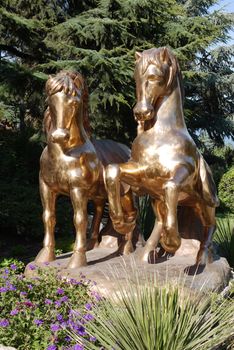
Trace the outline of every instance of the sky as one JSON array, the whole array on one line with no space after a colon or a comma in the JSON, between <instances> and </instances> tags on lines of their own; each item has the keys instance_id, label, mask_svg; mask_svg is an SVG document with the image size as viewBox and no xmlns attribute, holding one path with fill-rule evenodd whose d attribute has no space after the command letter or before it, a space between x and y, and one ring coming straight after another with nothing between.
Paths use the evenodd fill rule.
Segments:
<instances>
[{"instance_id":1,"label":"sky","mask_svg":"<svg viewBox=\"0 0 234 350\"><path fill-rule=\"evenodd\" d=\"M223 12L234 13L234 1L232 0L219 0L216 5L215 5L210 8L211 12L213 10L217 10L221 8ZM229 45L234 44L234 29L229 32L230 37L231 37L227 43Z\"/></svg>"}]
</instances>

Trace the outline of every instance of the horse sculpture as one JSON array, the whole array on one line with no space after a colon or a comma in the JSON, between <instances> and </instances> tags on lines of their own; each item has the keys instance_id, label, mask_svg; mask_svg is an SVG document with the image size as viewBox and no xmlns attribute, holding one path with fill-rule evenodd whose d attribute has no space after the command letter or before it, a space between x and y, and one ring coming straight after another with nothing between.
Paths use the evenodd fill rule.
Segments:
<instances>
[{"instance_id":1,"label":"horse sculpture","mask_svg":"<svg viewBox=\"0 0 234 350\"><path fill-rule=\"evenodd\" d=\"M44 119L44 126L47 136L47 146L42 153L40 161L40 173L39 177L41 198L43 209L44 237L43 248L36 257L36 263L47 262L55 259L54 251L55 241L54 237L55 215L55 204L57 196L61 194L70 196L74 211L74 223L76 231L76 239L73 254L68 264L69 269L86 265L86 252L87 204L88 200L92 200L96 209L92 225L92 231L91 248L98 243L99 228L107 196L103 179L103 167L112 162L124 162L128 160L130 152L126 146L110 140L95 140L91 142L89 137L90 131L87 109L87 89L83 77L77 72L62 72L49 78L46 84L48 107ZM127 218L132 222L132 216L135 212L129 187L122 190L121 201ZM133 251L132 238L132 230L124 233L125 237L122 253L127 254Z\"/></svg>"},{"instance_id":2,"label":"horse sculpture","mask_svg":"<svg viewBox=\"0 0 234 350\"><path fill-rule=\"evenodd\" d=\"M206 263L207 258L212 259L210 246L211 238L215 228L215 207L219 204L214 183L211 172L207 164L197 149L195 144L189 134L184 121L181 73L176 57L166 48L154 48L135 54L136 61L135 72L137 103L134 108L134 115L138 123L138 134L132 144L131 157L127 163L108 165L105 172L105 181L109 199L111 217L115 228L119 230L125 226L134 225L135 219L131 222L125 222L124 214L120 199L120 183L125 182L139 195L147 194L151 195L153 208L157 219L153 230L144 248L143 261L148 261L150 252L155 250L159 242L166 252L173 253L181 246L181 237L178 231L177 206L190 207L199 219L203 227L201 243L196 259L196 263Z\"/></svg>"}]
</instances>

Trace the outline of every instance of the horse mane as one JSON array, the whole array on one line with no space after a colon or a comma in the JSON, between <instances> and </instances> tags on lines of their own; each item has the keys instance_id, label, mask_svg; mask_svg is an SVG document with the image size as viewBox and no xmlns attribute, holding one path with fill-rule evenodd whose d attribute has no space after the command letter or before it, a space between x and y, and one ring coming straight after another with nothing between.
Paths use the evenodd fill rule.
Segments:
<instances>
[{"instance_id":1,"label":"horse mane","mask_svg":"<svg viewBox=\"0 0 234 350\"><path fill-rule=\"evenodd\" d=\"M66 95L70 95L77 96L77 89L82 89L83 109L83 126L89 137L91 134L91 128L89 120L88 107L88 91L87 86L85 80L81 74L75 71L68 71L62 70L54 76L50 76L46 83L45 89L48 97L58 92L63 91ZM49 105L44 114L43 125L43 130L48 134L52 127L52 123Z\"/></svg>"},{"instance_id":2,"label":"horse mane","mask_svg":"<svg viewBox=\"0 0 234 350\"><path fill-rule=\"evenodd\" d=\"M154 48L146 50L142 52L141 61L141 72L143 75L149 65L151 64L155 65L161 70L162 74L164 74L166 69L165 64L171 66L172 70L172 78L169 84L168 89L170 89L173 85L175 81L176 77L178 77L179 81L180 88L182 100L182 104L184 101L184 90L182 82L182 75L178 61L176 57L171 51L171 50L165 47L161 47L157 48ZM165 52L166 52L166 61L167 62L163 61L162 57Z\"/></svg>"}]
</instances>

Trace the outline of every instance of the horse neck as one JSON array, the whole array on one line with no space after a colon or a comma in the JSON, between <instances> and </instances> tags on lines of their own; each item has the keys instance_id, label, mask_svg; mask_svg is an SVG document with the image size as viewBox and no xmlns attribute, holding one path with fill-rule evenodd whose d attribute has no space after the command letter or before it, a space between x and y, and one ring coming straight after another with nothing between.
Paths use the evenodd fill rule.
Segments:
<instances>
[{"instance_id":1,"label":"horse neck","mask_svg":"<svg viewBox=\"0 0 234 350\"><path fill-rule=\"evenodd\" d=\"M81 117L75 118L75 116L72 120L69 130L70 134L70 137L68 141L65 145L61 145L57 143L54 143L51 141L48 142L48 149L49 153L58 155L63 153L67 151L72 148L81 146L89 139L85 130L83 126L83 121ZM53 128L52 131L53 133Z\"/></svg>"},{"instance_id":2,"label":"horse neck","mask_svg":"<svg viewBox=\"0 0 234 350\"><path fill-rule=\"evenodd\" d=\"M178 76L172 88L172 91L169 95L164 97L160 103L157 111L156 122L153 128L158 132L162 132L169 131L173 129L183 129L187 130L184 119L183 109L183 105L181 91L179 80Z\"/></svg>"},{"instance_id":3,"label":"horse neck","mask_svg":"<svg viewBox=\"0 0 234 350\"><path fill-rule=\"evenodd\" d=\"M83 145L88 139L88 136L84 128L83 123L83 118L73 118L70 128L70 138L67 144L67 148L72 148L74 147Z\"/></svg>"}]
</instances>

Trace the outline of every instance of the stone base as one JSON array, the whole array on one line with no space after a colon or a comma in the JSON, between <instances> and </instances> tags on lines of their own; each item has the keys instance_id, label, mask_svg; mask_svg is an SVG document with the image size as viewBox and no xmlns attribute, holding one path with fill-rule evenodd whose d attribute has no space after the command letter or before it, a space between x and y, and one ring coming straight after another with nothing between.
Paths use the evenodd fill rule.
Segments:
<instances>
[{"instance_id":1,"label":"stone base","mask_svg":"<svg viewBox=\"0 0 234 350\"><path fill-rule=\"evenodd\" d=\"M127 256L119 256L115 246L107 248L99 247L87 252L87 257L88 265L78 269L66 269L71 253L64 254L60 256L54 261L45 266L45 264L36 265L43 267L52 266L57 268L60 275L66 277L79 279L80 273L86 276L86 278L96 282L98 291L104 296L108 296L114 291L118 290L118 285L122 285L126 283L126 278L130 278L134 289L134 284L138 278L142 284L152 279L152 276L156 276L157 283L161 285L167 282L173 283L179 280L185 287L196 290L211 291L222 291L227 285L231 276L231 270L225 258L216 257L213 263L198 267L194 266L197 250L199 245L194 242L193 247L194 249L193 254L186 255L186 251L191 253L191 243L183 242L183 249L179 250L175 256L164 256L160 258L154 263L142 263L141 258L143 251L143 247L137 247L135 252ZM31 271L28 264L25 271L26 276L30 277L35 274L35 270Z\"/></svg>"}]
</instances>

